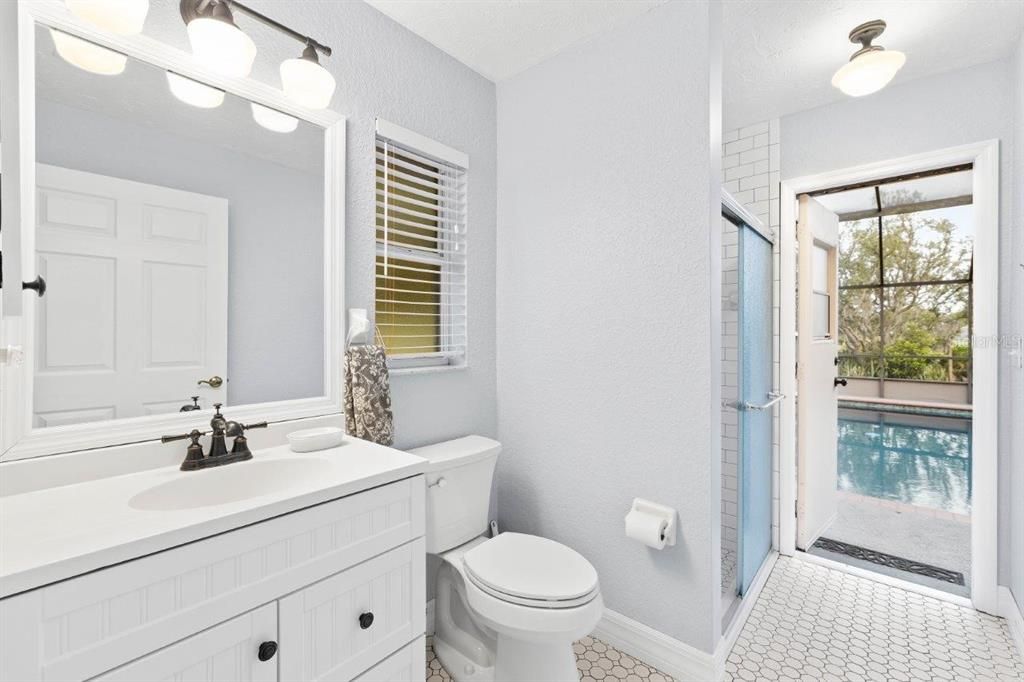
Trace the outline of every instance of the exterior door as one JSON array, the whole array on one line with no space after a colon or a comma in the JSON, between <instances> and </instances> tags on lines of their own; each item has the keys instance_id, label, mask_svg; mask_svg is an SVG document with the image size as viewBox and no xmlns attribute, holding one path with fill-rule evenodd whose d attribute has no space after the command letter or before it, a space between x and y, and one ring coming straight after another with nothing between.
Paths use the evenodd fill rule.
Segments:
<instances>
[{"instance_id":1,"label":"exterior door","mask_svg":"<svg viewBox=\"0 0 1024 682\"><path fill-rule=\"evenodd\" d=\"M268 656L270 650L265 650L264 656L267 660L260 660L261 643L269 642L278 643L277 603L273 602L223 623L92 679L96 682L129 682L169 680L179 681L184 680L200 682L273 682L278 680L278 655Z\"/></svg>"},{"instance_id":2,"label":"exterior door","mask_svg":"<svg viewBox=\"0 0 1024 682\"><path fill-rule=\"evenodd\" d=\"M749 226L741 224L738 228L738 299L739 445L739 502L740 524L738 537L739 579L738 591L741 596L747 592L771 548L772 476L772 405L775 397L772 386L772 244L765 237Z\"/></svg>"},{"instance_id":3,"label":"exterior door","mask_svg":"<svg viewBox=\"0 0 1024 682\"><path fill-rule=\"evenodd\" d=\"M228 203L225 199L42 164L37 169L38 202L36 246L37 269L48 285L46 296L38 300L35 324L34 426L42 427L175 412L194 395L201 395L203 406L226 401L226 383L218 390L196 382L227 373L227 283Z\"/></svg>"},{"instance_id":4,"label":"exterior door","mask_svg":"<svg viewBox=\"0 0 1024 682\"><path fill-rule=\"evenodd\" d=\"M798 327L797 410L798 476L797 547L807 551L834 521L837 507L837 436L838 406L836 384L838 373L838 217L808 195L799 197L798 248Z\"/></svg>"}]
</instances>

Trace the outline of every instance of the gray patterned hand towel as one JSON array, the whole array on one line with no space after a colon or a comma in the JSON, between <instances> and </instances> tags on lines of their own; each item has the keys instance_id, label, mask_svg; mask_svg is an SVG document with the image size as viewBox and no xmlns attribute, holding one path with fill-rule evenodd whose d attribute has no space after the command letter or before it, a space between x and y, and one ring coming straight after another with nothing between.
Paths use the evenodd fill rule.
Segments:
<instances>
[{"instance_id":1,"label":"gray patterned hand towel","mask_svg":"<svg viewBox=\"0 0 1024 682\"><path fill-rule=\"evenodd\" d=\"M391 445L393 441L393 421L386 356L383 347L372 345L351 346L346 350L344 392L346 428L349 435L384 445Z\"/></svg>"}]
</instances>

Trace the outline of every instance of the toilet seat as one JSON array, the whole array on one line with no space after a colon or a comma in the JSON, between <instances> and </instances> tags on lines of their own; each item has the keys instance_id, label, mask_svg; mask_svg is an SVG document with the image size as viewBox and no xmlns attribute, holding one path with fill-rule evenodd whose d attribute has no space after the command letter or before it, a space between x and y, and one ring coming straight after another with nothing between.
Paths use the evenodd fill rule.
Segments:
<instances>
[{"instance_id":1,"label":"toilet seat","mask_svg":"<svg viewBox=\"0 0 1024 682\"><path fill-rule=\"evenodd\" d=\"M586 559L572 549L550 539L519 533L503 533L468 550L462 557L464 573L472 584L492 597L511 604L544 609L562 609L579 607L592 601L600 593L596 571Z\"/></svg>"}]
</instances>

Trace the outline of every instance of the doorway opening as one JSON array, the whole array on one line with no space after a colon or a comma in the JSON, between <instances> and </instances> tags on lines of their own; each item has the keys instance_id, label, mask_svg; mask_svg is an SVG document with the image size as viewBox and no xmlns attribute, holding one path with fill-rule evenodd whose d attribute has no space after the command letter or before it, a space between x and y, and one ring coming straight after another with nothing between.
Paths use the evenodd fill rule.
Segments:
<instances>
[{"instance_id":1,"label":"doorway opening","mask_svg":"<svg viewBox=\"0 0 1024 682\"><path fill-rule=\"evenodd\" d=\"M781 391L796 389L797 398L783 405L780 432L780 503L794 510L792 518L780 513L780 551L805 553L960 597L970 597L977 609L995 611L996 439L997 349L987 339L996 338L998 153L995 143L983 143L782 183L781 254L784 292L789 278L795 296L782 302L782 358L796 373L783 377Z\"/></svg>"},{"instance_id":2,"label":"doorway opening","mask_svg":"<svg viewBox=\"0 0 1024 682\"><path fill-rule=\"evenodd\" d=\"M836 507L834 520L805 551L968 597L970 574L971 441L971 323L974 237L971 165L963 164L902 177L807 193L838 217L837 290L838 345Z\"/></svg>"}]
</instances>

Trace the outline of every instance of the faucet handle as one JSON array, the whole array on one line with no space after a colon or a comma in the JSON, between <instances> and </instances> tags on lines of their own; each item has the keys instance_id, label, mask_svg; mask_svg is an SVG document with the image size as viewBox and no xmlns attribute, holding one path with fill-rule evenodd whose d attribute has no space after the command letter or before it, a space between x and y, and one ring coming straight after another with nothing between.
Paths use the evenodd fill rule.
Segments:
<instances>
[{"instance_id":1,"label":"faucet handle","mask_svg":"<svg viewBox=\"0 0 1024 682\"><path fill-rule=\"evenodd\" d=\"M209 432L200 431L194 428L191 432L177 435L165 435L160 438L161 442L164 443L172 442L189 438L193 439L193 444L197 444L200 437L207 434Z\"/></svg>"}]
</instances>

